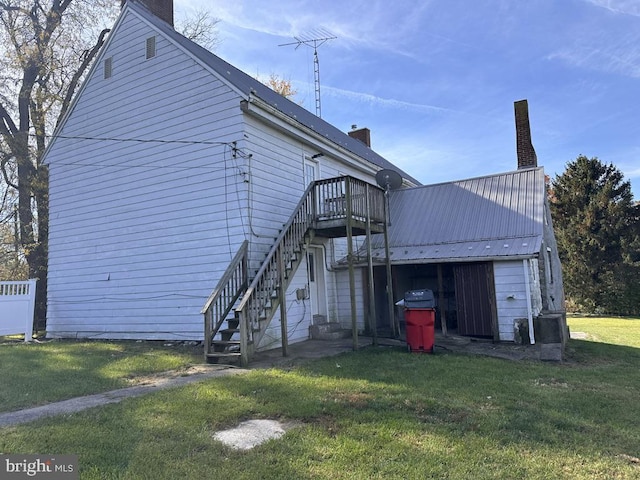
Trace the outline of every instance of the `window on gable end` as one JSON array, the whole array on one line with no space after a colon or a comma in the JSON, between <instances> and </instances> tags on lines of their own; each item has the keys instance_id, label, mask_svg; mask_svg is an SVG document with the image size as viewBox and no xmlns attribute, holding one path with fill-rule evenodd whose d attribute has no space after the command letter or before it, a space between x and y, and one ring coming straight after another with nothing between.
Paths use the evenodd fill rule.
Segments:
<instances>
[{"instance_id":1,"label":"window on gable end","mask_svg":"<svg viewBox=\"0 0 640 480\"><path fill-rule=\"evenodd\" d=\"M152 37L148 37L146 40L146 59L148 59L152 58L156 56L156 38L157 37L153 36Z\"/></svg>"},{"instance_id":2,"label":"window on gable end","mask_svg":"<svg viewBox=\"0 0 640 480\"><path fill-rule=\"evenodd\" d=\"M111 78L112 74L112 66L113 60L112 62L112 57L109 57L104 60L103 68L104 72L104 79L108 79Z\"/></svg>"}]
</instances>

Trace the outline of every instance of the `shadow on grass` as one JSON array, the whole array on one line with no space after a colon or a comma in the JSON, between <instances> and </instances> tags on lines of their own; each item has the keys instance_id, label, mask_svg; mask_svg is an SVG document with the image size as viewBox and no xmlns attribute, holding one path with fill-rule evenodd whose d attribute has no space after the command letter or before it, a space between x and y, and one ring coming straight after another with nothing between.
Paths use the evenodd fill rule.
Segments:
<instances>
[{"instance_id":1,"label":"shadow on grass","mask_svg":"<svg viewBox=\"0 0 640 480\"><path fill-rule=\"evenodd\" d=\"M101 392L128 386L128 379L136 375L172 369L185 364L194 359L188 351L164 348L150 343L93 341L49 341L44 343L0 342L0 374L3 380L3 387L0 391L0 411L9 411L39 405L83 395Z\"/></svg>"},{"instance_id":2,"label":"shadow on grass","mask_svg":"<svg viewBox=\"0 0 640 480\"><path fill-rule=\"evenodd\" d=\"M632 364L640 368L640 348L629 346L605 343L586 340L570 340L567 346L566 352L569 361L587 365L596 365L601 362L616 362L622 365Z\"/></svg>"},{"instance_id":3,"label":"shadow on grass","mask_svg":"<svg viewBox=\"0 0 640 480\"><path fill-rule=\"evenodd\" d=\"M258 370L239 376L221 378L136 399L60 419L5 430L0 441L0 452L50 452L79 454L83 478L202 478L204 472L219 478L423 478L426 472L434 478L632 478L638 468L618 458L637 456L640 438L635 425L638 414L637 356L628 357L627 347L603 346L590 357L561 364L510 361L454 354L414 355L392 348L367 349L307 363L290 371ZM237 452L212 439L213 432L252 418L294 419L306 425L287 433L281 440L269 442L249 452ZM588 355L592 345L571 341L572 355Z\"/></svg>"},{"instance_id":4,"label":"shadow on grass","mask_svg":"<svg viewBox=\"0 0 640 480\"><path fill-rule=\"evenodd\" d=\"M640 406L636 400L640 395L640 384L637 373L640 369L640 349L614 345L593 344L593 342L571 341L568 349L569 361L563 364L534 362L516 362L490 358L447 354L432 355L409 355L399 349L393 350L370 349L305 365L300 371L310 375L324 375L339 379L361 380L388 386L407 387L404 393L410 405L433 410L429 418L454 430L466 429L482 431L491 436L498 435L500 442L532 441L542 445L562 446L568 443L576 447L631 453L640 448L640 438L634 426L640 414Z\"/></svg>"},{"instance_id":5,"label":"shadow on grass","mask_svg":"<svg viewBox=\"0 0 640 480\"><path fill-rule=\"evenodd\" d=\"M0 451L79 453L83 478L202 478L203 470L219 478L416 478L426 471L433 478L572 478L565 470L568 464L601 478L623 472L618 478L630 478L634 467L617 460L617 455L635 455L638 436L630 426L621 430L620 424L634 419L631 411L626 419L612 412L636 397L637 390L624 398L610 397L609 414L601 412L603 398L599 392L580 403L585 388L572 373L560 375L557 369L548 370L548 365L526 365L518 378L509 378L519 371L513 362L448 355L408 359L396 352L359 351L287 372L277 370L257 371L241 376L220 378L71 416L5 431L0 443ZM271 441L249 452L233 450L212 439L212 433L251 418L294 419L306 425L288 432L281 440ZM355 374L362 364L375 365L374 360L396 366L401 360L406 368L385 375L380 367L375 379Z\"/></svg>"}]
</instances>

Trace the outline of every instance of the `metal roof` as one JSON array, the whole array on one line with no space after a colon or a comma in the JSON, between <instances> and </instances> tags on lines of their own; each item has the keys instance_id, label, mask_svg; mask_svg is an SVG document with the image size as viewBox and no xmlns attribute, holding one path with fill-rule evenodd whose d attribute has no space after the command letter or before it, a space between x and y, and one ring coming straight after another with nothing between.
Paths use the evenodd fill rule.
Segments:
<instances>
[{"instance_id":1,"label":"metal roof","mask_svg":"<svg viewBox=\"0 0 640 480\"><path fill-rule=\"evenodd\" d=\"M259 81L228 63L216 55L178 33L168 24L153 14L143 5L137 2L126 2L128 6L151 23L159 30L203 63L216 72L244 95L247 101L252 94L282 113L337 145L373 164L384 169L392 169L399 172L406 179L417 185L421 185L418 181L378 154L359 140L355 139L317 116L296 103L287 99Z\"/></svg>"},{"instance_id":2,"label":"metal roof","mask_svg":"<svg viewBox=\"0 0 640 480\"><path fill-rule=\"evenodd\" d=\"M545 195L543 167L539 167L447 183L415 187L390 192L390 216L389 239L391 258L394 263L406 263L442 261L471 261L509 257L529 257L540 252L543 233L543 219ZM373 258L384 259L384 240L382 234L372 237Z\"/></svg>"}]
</instances>

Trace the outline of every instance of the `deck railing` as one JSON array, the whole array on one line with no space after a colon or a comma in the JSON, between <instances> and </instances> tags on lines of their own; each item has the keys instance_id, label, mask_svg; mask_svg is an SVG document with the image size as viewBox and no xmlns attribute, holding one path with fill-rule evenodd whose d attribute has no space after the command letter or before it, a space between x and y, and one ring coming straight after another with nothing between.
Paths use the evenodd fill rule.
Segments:
<instances>
[{"instance_id":1,"label":"deck railing","mask_svg":"<svg viewBox=\"0 0 640 480\"><path fill-rule=\"evenodd\" d=\"M384 191L363 181L348 176L334 178L315 181L314 195L319 200L314 204L315 208L314 215L317 220L346 219L348 212L347 199L351 204L351 215L354 220L366 221L368 213L372 222L384 223ZM369 213L367 209L367 196L369 200Z\"/></svg>"},{"instance_id":2,"label":"deck railing","mask_svg":"<svg viewBox=\"0 0 640 480\"><path fill-rule=\"evenodd\" d=\"M311 183L304 193L289 220L284 226L253 280L248 286L235 309L236 315L239 319L241 364L246 365L251 354L262 338L270 321L280 304L285 291L302 258L313 231L322 221L352 218L362 221L367 221L367 204L369 208L369 218L372 222L383 223L385 218L384 201L384 192L380 189L348 175L336 178L319 180ZM211 296L204 310L207 326L205 342L209 344L229 311L238 298L234 294L226 294L228 299L224 306L212 308L213 303ZM225 291L226 282L233 281L234 276L222 279L217 290ZM283 331L283 348L286 343L286 327ZM237 287L242 283L231 286L230 291L237 292ZM246 259L243 266L246 270Z\"/></svg>"},{"instance_id":3,"label":"deck railing","mask_svg":"<svg viewBox=\"0 0 640 480\"><path fill-rule=\"evenodd\" d=\"M258 272L249 286L236 310L240 320L241 362L244 366L248 362L250 353L248 349L250 344L253 350L266 330L266 325L276 310L275 306L279 303L279 289L284 283L286 279L286 270L292 270L302 250L305 236L311 227L314 217L315 187L312 182L305 192L289 220L283 228Z\"/></svg>"}]
</instances>

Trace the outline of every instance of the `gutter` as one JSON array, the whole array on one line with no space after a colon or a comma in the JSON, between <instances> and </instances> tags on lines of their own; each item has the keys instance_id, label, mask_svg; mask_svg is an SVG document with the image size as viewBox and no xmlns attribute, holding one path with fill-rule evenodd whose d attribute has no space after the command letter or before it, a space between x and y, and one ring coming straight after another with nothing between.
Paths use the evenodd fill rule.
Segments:
<instances>
[{"instance_id":1,"label":"gutter","mask_svg":"<svg viewBox=\"0 0 640 480\"><path fill-rule=\"evenodd\" d=\"M393 254L391 260L392 265L432 265L450 263L462 263L485 262L502 261L521 260L526 261L532 258L536 258L537 255L523 254L521 255L482 257L450 257L431 259L405 259L394 261ZM377 265L385 265L385 258L381 256L373 256L373 262ZM333 266L338 269L343 267L346 268L346 264L339 263L346 258L346 256L335 262ZM361 260L357 259L354 264L357 267L367 265L365 259Z\"/></svg>"}]
</instances>

